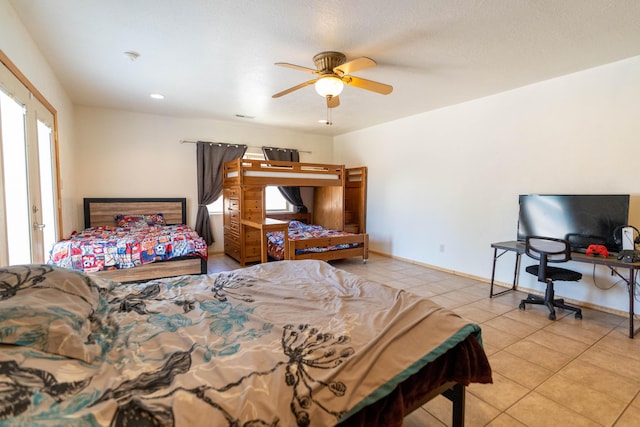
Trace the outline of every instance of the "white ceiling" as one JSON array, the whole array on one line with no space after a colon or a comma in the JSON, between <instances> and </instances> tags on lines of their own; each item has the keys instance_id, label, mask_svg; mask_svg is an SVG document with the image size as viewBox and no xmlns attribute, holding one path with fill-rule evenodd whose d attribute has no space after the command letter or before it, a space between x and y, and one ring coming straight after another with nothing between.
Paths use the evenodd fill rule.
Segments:
<instances>
[{"instance_id":1,"label":"white ceiling","mask_svg":"<svg viewBox=\"0 0 640 427\"><path fill-rule=\"evenodd\" d=\"M288 0L9 0L53 68L75 104L193 118L205 118L264 124L324 134L335 135L477 98L634 56L640 55L640 0L326 0L320 1ZM287 62L315 69L312 55L329 49L345 53L348 60L362 56L372 57L379 65L353 74L394 86L394 92L386 96L348 86L340 96L341 105L332 111L333 127L317 123L327 115L325 101L309 86L274 100L272 94L311 79L313 75L292 69L274 66L274 62ZM123 54L127 51L140 52L140 58L133 62ZM152 92L165 94L162 102L149 97ZM236 114L256 117L252 119L236 118Z\"/></svg>"}]
</instances>

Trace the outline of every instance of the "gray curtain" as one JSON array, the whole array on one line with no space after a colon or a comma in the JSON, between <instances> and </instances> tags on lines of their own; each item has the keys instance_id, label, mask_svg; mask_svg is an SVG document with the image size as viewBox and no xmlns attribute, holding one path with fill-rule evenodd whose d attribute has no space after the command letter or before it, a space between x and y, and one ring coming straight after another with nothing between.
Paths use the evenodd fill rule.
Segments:
<instances>
[{"instance_id":1,"label":"gray curtain","mask_svg":"<svg viewBox=\"0 0 640 427\"><path fill-rule=\"evenodd\" d=\"M274 160L295 162L299 162L299 154L298 150L292 149L287 149L272 147L262 147L262 150L267 160ZM301 197L300 187L296 186L295 187L289 186L279 186L278 189L286 200L295 207L295 212L302 213L308 212L307 206L306 208Z\"/></svg>"},{"instance_id":2,"label":"gray curtain","mask_svg":"<svg viewBox=\"0 0 640 427\"><path fill-rule=\"evenodd\" d=\"M223 172L222 165L229 161L242 157L247 149L247 145L234 145L218 143L203 142L199 141L196 143L197 149L197 172L198 194L198 207L195 230L201 236L202 236L208 245L212 244L215 240L211 229L209 216L207 205L212 203L218 199L222 193Z\"/></svg>"}]
</instances>

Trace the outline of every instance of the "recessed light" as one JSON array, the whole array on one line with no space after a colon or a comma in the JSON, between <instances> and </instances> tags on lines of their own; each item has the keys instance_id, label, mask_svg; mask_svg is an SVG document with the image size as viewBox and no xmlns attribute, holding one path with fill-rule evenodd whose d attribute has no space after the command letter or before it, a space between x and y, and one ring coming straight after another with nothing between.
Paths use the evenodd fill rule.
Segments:
<instances>
[{"instance_id":1,"label":"recessed light","mask_svg":"<svg viewBox=\"0 0 640 427\"><path fill-rule=\"evenodd\" d=\"M157 93L154 93L150 94L150 96L151 98L161 100L165 98L164 95Z\"/></svg>"}]
</instances>

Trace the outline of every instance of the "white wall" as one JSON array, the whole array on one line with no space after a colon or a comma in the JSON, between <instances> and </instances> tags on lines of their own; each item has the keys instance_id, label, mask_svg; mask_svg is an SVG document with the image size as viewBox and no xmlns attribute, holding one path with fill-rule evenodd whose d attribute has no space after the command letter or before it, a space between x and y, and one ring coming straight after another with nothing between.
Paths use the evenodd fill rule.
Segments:
<instances>
[{"instance_id":1,"label":"white wall","mask_svg":"<svg viewBox=\"0 0 640 427\"><path fill-rule=\"evenodd\" d=\"M306 134L282 129L238 123L203 119L190 119L135 113L125 111L76 106L77 157L82 160L76 164L78 179L75 207L78 228L82 228L82 197L187 197L188 222L192 227L195 223L197 200L196 145L188 143L180 144L180 140L201 140L244 144L255 147L270 146L293 148L311 153L300 153L301 161L331 163L333 155L332 138L325 136ZM223 252L223 228L221 215L212 215L213 232L216 242L210 248L211 252Z\"/></svg>"},{"instance_id":2,"label":"white wall","mask_svg":"<svg viewBox=\"0 0 640 427\"><path fill-rule=\"evenodd\" d=\"M334 138L335 163L363 164L369 166L368 225L372 250L484 278L490 278L493 252L490 243L516 239L519 193L617 193L639 195L640 191L636 160L640 158L640 56L466 103L410 117ZM557 292L575 299L618 310L628 310L628 301L625 286L619 282L609 291L598 290L591 279L592 266L573 264L572 268L582 271L585 277L582 285L557 285ZM512 257L498 263L497 280L510 282L513 271ZM596 273L598 286L609 286L613 280L607 269L598 266ZM520 278L521 286L542 289L524 272ZM640 218L631 222L639 227Z\"/></svg>"},{"instance_id":3,"label":"white wall","mask_svg":"<svg viewBox=\"0 0 640 427\"><path fill-rule=\"evenodd\" d=\"M24 27L7 0L0 0L0 48L5 54L57 111L58 129L58 143L60 157L61 189L61 194L63 206L74 203L76 181L74 164L76 164L73 129L74 111L72 103L42 54ZM74 226L74 217L66 210L62 214L63 232L70 231Z\"/></svg>"}]
</instances>

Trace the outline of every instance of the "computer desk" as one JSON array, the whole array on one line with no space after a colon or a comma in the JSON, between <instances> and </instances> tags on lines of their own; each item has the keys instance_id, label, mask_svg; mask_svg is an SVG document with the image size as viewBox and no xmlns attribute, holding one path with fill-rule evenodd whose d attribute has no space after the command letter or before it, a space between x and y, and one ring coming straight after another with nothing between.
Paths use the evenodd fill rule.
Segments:
<instances>
[{"instance_id":1,"label":"computer desk","mask_svg":"<svg viewBox=\"0 0 640 427\"><path fill-rule=\"evenodd\" d=\"M519 271L521 255L525 253L525 246L524 242L512 241L493 243L491 245L494 250L493 264L491 277L490 298L512 291L517 289L517 282ZM598 265L603 265L609 267L613 273L625 281L628 287L629 305L629 338L634 338L635 333L634 324L634 298L635 276L637 270L640 270L640 262L634 262L630 263L619 260L614 256L604 257L597 255L587 255L582 253L572 252L572 261ZM507 252L514 252L516 256L512 288L494 293L494 283L496 263L498 259ZM624 269L629 271L628 278L622 275L615 269Z\"/></svg>"}]
</instances>

